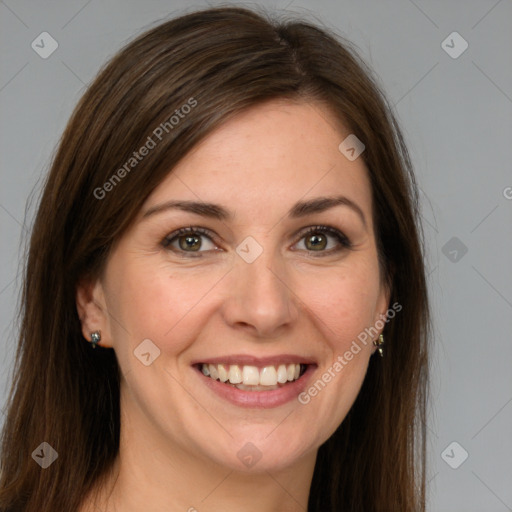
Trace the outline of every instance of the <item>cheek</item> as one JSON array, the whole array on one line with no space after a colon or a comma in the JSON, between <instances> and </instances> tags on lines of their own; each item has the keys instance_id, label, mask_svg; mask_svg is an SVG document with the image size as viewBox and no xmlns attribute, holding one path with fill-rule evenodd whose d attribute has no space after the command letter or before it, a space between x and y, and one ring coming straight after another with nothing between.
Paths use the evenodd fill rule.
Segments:
<instances>
[{"instance_id":1,"label":"cheek","mask_svg":"<svg viewBox=\"0 0 512 512\"><path fill-rule=\"evenodd\" d=\"M317 283L324 285L309 288L307 305L321 335L322 342L328 350L328 355L323 361L316 378L305 391L301 399L310 415L316 418L322 418L322 432L326 438L332 434L346 416L357 397L367 371L369 359L372 353L372 339L368 337L361 341L360 334L373 325L378 294L379 274L368 268L356 271L354 267L348 272L339 272Z\"/></svg>"},{"instance_id":2,"label":"cheek","mask_svg":"<svg viewBox=\"0 0 512 512\"><path fill-rule=\"evenodd\" d=\"M116 343L128 337L134 347L143 340L149 338L163 351L179 352L186 347L193 331L200 328L200 320L194 313L201 310L201 302L208 303L208 294L214 293L215 285L222 279L222 273L191 269L179 272L170 268L164 264L150 264L142 260L119 268L113 276L115 283L114 303L108 306L115 320L112 324ZM189 335L184 335L182 331L185 326Z\"/></svg>"},{"instance_id":3,"label":"cheek","mask_svg":"<svg viewBox=\"0 0 512 512\"><path fill-rule=\"evenodd\" d=\"M302 296L309 297L305 302L312 312L319 320L318 327L322 330L332 349L337 353L344 352L354 339L366 328L372 325L375 318L377 301L380 289L378 273L373 266L362 265L358 267L348 268L317 280L317 284L304 289Z\"/></svg>"}]
</instances>

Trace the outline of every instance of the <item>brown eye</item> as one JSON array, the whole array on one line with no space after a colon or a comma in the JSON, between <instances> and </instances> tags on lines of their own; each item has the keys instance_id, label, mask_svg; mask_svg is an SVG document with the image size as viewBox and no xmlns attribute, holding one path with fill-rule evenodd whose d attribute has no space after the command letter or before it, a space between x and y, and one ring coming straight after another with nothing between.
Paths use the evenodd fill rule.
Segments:
<instances>
[{"instance_id":1,"label":"brown eye","mask_svg":"<svg viewBox=\"0 0 512 512\"><path fill-rule=\"evenodd\" d=\"M352 245L350 241L343 233L336 229L328 226L315 226L309 228L304 232L302 233L302 237L299 243L302 243L306 251L315 252L320 256L332 254L346 249L350 249Z\"/></svg>"},{"instance_id":2,"label":"brown eye","mask_svg":"<svg viewBox=\"0 0 512 512\"><path fill-rule=\"evenodd\" d=\"M204 252L217 249L217 247L212 239L213 235L209 231L202 228L186 227L188 228L182 228L165 237L162 243L163 247L177 253L182 254L189 253L187 254L199 253L199 255Z\"/></svg>"},{"instance_id":3,"label":"brown eye","mask_svg":"<svg viewBox=\"0 0 512 512\"><path fill-rule=\"evenodd\" d=\"M308 250L316 251L325 249L327 245L327 237L322 234L313 234L307 236L306 239L305 244Z\"/></svg>"},{"instance_id":4,"label":"brown eye","mask_svg":"<svg viewBox=\"0 0 512 512\"><path fill-rule=\"evenodd\" d=\"M198 251L202 244L201 238L195 234L194 236L188 235L182 235L178 237L180 249L187 250L189 249L193 251Z\"/></svg>"}]
</instances>

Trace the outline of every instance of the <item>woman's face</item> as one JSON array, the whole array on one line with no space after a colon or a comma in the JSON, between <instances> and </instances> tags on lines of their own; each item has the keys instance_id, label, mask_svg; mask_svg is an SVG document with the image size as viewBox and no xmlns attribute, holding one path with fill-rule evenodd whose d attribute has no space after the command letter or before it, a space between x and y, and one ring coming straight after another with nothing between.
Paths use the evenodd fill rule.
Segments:
<instances>
[{"instance_id":1,"label":"woman's face","mask_svg":"<svg viewBox=\"0 0 512 512\"><path fill-rule=\"evenodd\" d=\"M101 280L93 286L94 302L105 313L91 329L102 328L102 345L114 347L122 372L121 397L123 420L133 435L161 453L213 462L232 469L250 471L283 469L306 457L313 457L320 445L335 431L353 404L365 375L376 335L361 343L357 336L377 322L388 308L388 293L381 284L372 217L371 188L362 157L351 161L337 148L350 132L340 130L329 112L319 104L272 101L239 114L210 135L178 164L146 201L135 223L114 248ZM189 233L176 234L180 228L190 228Z\"/></svg>"}]
</instances>

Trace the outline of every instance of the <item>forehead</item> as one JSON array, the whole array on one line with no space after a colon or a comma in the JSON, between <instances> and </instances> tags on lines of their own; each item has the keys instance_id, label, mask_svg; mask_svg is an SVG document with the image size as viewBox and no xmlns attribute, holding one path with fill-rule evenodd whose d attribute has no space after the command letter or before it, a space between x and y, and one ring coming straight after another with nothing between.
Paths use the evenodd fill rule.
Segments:
<instances>
[{"instance_id":1,"label":"forehead","mask_svg":"<svg viewBox=\"0 0 512 512\"><path fill-rule=\"evenodd\" d=\"M241 112L216 129L184 157L147 199L146 206L176 198L196 201L219 202L241 215L248 209L251 216L257 215L263 219L272 211L276 212L276 205L290 206L300 200L316 197L343 194L356 202L369 213L371 208L371 192L367 172L362 157L350 162L339 150L340 143L350 134L324 105L311 102L293 102L286 100L273 100Z\"/></svg>"}]
</instances>

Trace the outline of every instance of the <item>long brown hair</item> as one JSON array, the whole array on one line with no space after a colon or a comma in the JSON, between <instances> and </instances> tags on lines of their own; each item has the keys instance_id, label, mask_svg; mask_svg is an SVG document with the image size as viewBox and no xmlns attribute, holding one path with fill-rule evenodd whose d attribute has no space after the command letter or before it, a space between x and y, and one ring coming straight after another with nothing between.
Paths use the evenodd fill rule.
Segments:
<instances>
[{"instance_id":1,"label":"long brown hair","mask_svg":"<svg viewBox=\"0 0 512 512\"><path fill-rule=\"evenodd\" d=\"M146 198L187 152L222 123L245 108L276 98L323 102L366 146L363 157L371 180L376 237L383 276L391 286L391 303L400 303L403 311L385 326L385 358L372 357L363 386L351 410L336 432L319 449L309 500L308 511L423 511L425 507L425 420L427 393L429 315L416 186L408 153L390 107L369 70L348 42L328 30L300 20L281 21L251 10L231 7L200 10L163 23L138 37L114 57L99 74L80 101L67 126L47 178L30 239L21 298L21 324L13 380L3 432L0 490L0 510L13 512L76 511L87 494L112 467L118 453L120 428L119 369L113 349L92 348L83 339L75 301L76 285L83 276L100 276L112 247L130 225ZM30 455L44 441L58 452L58 460L43 470ZM161 140L136 164L130 160L162 124ZM177 122L169 121L183 105L194 103Z\"/></svg>"}]
</instances>

